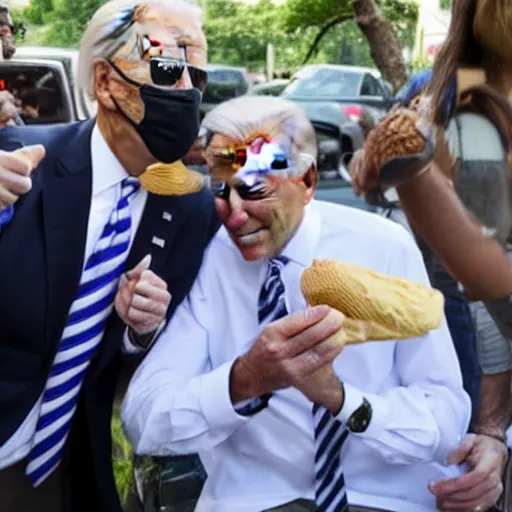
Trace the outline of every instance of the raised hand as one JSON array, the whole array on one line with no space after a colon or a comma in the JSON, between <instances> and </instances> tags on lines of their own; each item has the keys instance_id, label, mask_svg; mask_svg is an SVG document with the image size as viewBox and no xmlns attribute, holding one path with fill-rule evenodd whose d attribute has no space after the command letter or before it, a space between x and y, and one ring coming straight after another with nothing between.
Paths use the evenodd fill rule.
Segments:
<instances>
[{"instance_id":1,"label":"raised hand","mask_svg":"<svg viewBox=\"0 0 512 512\"><path fill-rule=\"evenodd\" d=\"M16 100L10 92L6 91L0 91L0 128L9 125L15 125L15 120L18 114L18 110L16 106Z\"/></svg>"},{"instance_id":2,"label":"raised hand","mask_svg":"<svg viewBox=\"0 0 512 512\"><path fill-rule=\"evenodd\" d=\"M139 335L149 334L157 330L166 313L172 297L167 290L167 284L150 269L151 256L147 255L131 270L122 275L115 301L115 308L121 319Z\"/></svg>"},{"instance_id":3,"label":"raised hand","mask_svg":"<svg viewBox=\"0 0 512 512\"><path fill-rule=\"evenodd\" d=\"M20 196L30 191L32 187L32 181L31 174L45 156L45 148L41 145L35 145L33 146L27 146L12 152L4 151L0 151L0 210L3 210L12 205L18 200Z\"/></svg>"}]
</instances>

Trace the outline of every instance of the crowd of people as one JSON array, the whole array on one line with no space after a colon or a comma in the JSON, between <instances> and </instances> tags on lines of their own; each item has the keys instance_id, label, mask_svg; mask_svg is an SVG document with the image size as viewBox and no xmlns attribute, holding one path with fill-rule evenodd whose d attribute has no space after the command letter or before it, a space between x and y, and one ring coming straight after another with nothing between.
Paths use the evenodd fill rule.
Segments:
<instances>
[{"instance_id":1,"label":"crowd of people","mask_svg":"<svg viewBox=\"0 0 512 512\"><path fill-rule=\"evenodd\" d=\"M0 96L0 319L0 512L122 511L114 480L110 424L123 364L137 362L121 407L124 431L137 454L164 457L198 456L208 476L193 508L199 512L453 512L511 512L512 489L506 431L510 424L512 309L512 267L506 251L512 225L510 152L512 133L511 79L512 8L497 0L453 0L451 30L432 71L413 86L402 103L407 107L419 97L426 105L432 154L421 166L401 164L396 190L407 228L374 214L315 200L317 143L313 127L299 106L280 98L246 96L220 104L199 123L199 106L206 83L207 42L202 29L200 9L185 0L110 0L97 10L82 36L78 83L98 104L97 116L84 122L47 126L22 126L9 93ZM333 342L348 320L333 306L308 304L301 289L302 273L320 260L335 260L442 291L446 311L441 326L413 339L349 344ZM374 198L386 193L378 168L369 164L370 147L353 155L351 171L355 192ZM200 191L193 187L197 179L178 173L175 161L206 164L209 175ZM157 163L161 172L150 182L148 176Z\"/></svg>"}]
</instances>

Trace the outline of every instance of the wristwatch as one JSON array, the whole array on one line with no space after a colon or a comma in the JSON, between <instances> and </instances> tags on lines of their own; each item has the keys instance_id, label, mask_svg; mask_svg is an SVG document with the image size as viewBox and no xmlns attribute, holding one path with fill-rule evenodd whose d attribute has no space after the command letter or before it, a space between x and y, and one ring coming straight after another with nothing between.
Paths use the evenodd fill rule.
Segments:
<instances>
[{"instance_id":1,"label":"wristwatch","mask_svg":"<svg viewBox=\"0 0 512 512\"><path fill-rule=\"evenodd\" d=\"M128 329L128 338L131 343L140 349L148 351L156 341L156 336L158 329L152 332L145 334L139 334L134 331L130 326Z\"/></svg>"},{"instance_id":2,"label":"wristwatch","mask_svg":"<svg viewBox=\"0 0 512 512\"><path fill-rule=\"evenodd\" d=\"M271 393L267 393L256 398L251 399L235 406L234 408L237 414L244 416L251 416L261 411L267 407L269 401L273 394Z\"/></svg>"},{"instance_id":3,"label":"wristwatch","mask_svg":"<svg viewBox=\"0 0 512 512\"><path fill-rule=\"evenodd\" d=\"M366 398L363 398L363 404L356 409L349 418L346 425L348 430L352 433L362 433L366 431L370 423L372 416L372 408L370 404Z\"/></svg>"}]
</instances>

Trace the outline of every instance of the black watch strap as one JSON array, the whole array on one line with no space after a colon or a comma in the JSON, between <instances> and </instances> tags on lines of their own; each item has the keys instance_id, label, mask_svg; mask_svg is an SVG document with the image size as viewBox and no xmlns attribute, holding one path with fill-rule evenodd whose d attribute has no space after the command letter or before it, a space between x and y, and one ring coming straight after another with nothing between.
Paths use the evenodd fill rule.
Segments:
<instances>
[{"instance_id":1,"label":"black watch strap","mask_svg":"<svg viewBox=\"0 0 512 512\"><path fill-rule=\"evenodd\" d=\"M347 421L347 428L350 432L355 433L362 433L366 431L370 423L372 416L372 409L371 405L367 399L363 397L363 403L352 414Z\"/></svg>"},{"instance_id":2,"label":"black watch strap","mask_svg":"<svg viewBox=\"0 0 512 512\"><path fill-rule=\"evenodd\" d=\"M131 343L137 347L144 350L149 350L155 341L156 339L156 335L158 330L150 333L141 335L137 333L130 327L128 329L128 337Z\"/></svg>"},{"instance_id":3,"label":"black watch strap","mask_svg":"<svg viewBox=\"0 0 512 512\"><path fill-rule=\"evenodd\" d=\"M242 406L235 406L234 408L237 413L242 416L250 416L255 414L261 411L267 407L269 401L272 396L272 393L268 393L255 398L250 401Z\"/></svg>"}]
</instances>

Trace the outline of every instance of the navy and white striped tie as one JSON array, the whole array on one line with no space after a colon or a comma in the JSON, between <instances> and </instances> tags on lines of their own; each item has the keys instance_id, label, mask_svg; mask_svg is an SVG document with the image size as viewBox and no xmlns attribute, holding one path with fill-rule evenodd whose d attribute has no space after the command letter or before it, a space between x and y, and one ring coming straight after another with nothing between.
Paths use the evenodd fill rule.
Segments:
<instances>
[{"instance_id":1,"label":"navy and white striped tie","mask_svg":"<svg viewBox=\"0 0 512 512\"><path fill-rule=\"evenodd\" d=\"M317 508L317 512L348 512L348 507L344 477L341 463L341 450L349 432L339 420L335 419L327 408L318 404L314 404L313 409L316 451L315 456L315 492Z\"/></svg>"},{"instance_id":2,"label":"navy and white striped tie","mask_svg":"<svg viewBox=\"0 0 512 512\"><path fill-rule=\"evenodd\" d=\"M340 455L343 444L348 436L348 431L339 420L335 419L327 408L318 404L314 404L312 409L315 431L315 492L317 508L317 512L348 512L348 506L344 479ZM285 287L281 277L282 270L289 260L283 256L270 260L265 282L261 289L259 300L259 318L260 324L265 324L286 316L288 312L285 302Z\"/></svg>"},{"instance_id":3,"label":"navy and white striped tie","mask_svg":"<svg viewBox=\"0 0 512 512\"><path fill-rule=\"evenodd\" d=\"M71 306L58 350L55 356L43 394L40 414L28 459L26 472L35 487L41 484L59 465L77 405L79 394L86 371L102 339L106 322L112 311L119 279L123 271L128 253L131 233L131 220L129 200L139 189L139 181L134 178L125 178L121 185L121 195L91 254L88 258L82 274L77 295Z\"/></svg>"},{"instance_id":4,"label":"navy and white striped tie","mask_svg":"<svg viewBox=\"0 0 512 512\"><path fill-rule=\"evenodd\" d=\"M284 284L281 278L281 271L288 262L288 258L281 256L269 261L266 277L260 291L258 303L258 319L261 326L264 326L285 316L288 314L285 302L285 289ZM271 392L260 397L250 400L242 405L235 406L235 410L238 414L245 415L250 415L262 405L267 403L272 394Z\"/></svg>"},{"instance_id":5,"label":"navy and white striped tie","mask_svg":"<svg viewBox=\"0 0 512 512\"><path fill-rule=\"evenodd\" d=\"M285 302L285 288L281 276L282 270L289 260L285 256L281 256L274 259L270 260L265 281L260 291L258 306L258 317L260 325L268 324L285 316L288 314Z\"/></svg>"}]
</instances>

